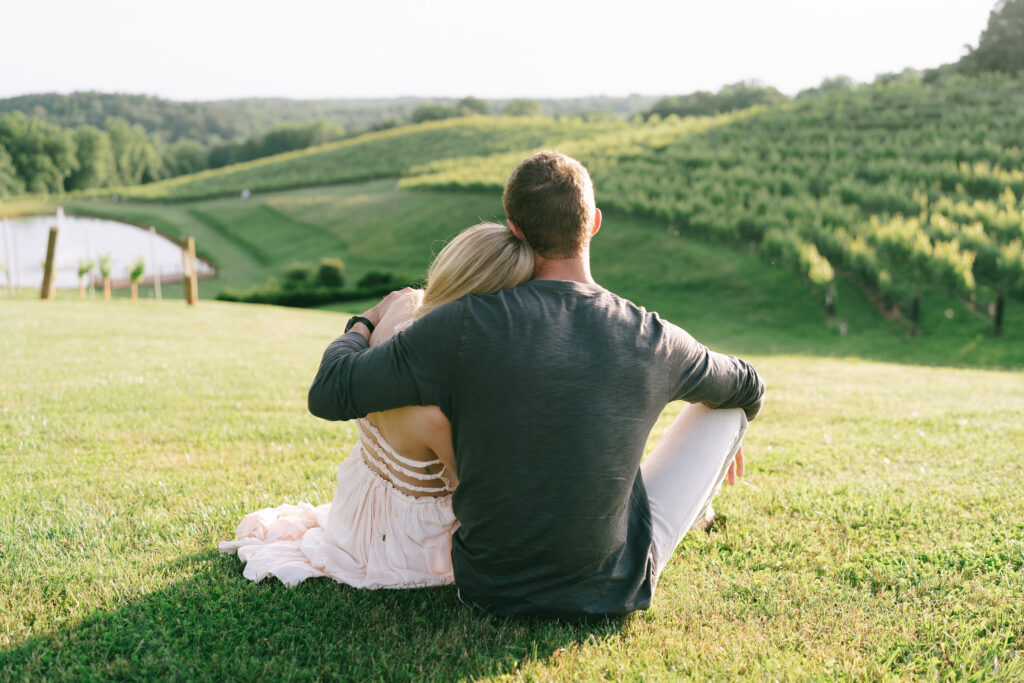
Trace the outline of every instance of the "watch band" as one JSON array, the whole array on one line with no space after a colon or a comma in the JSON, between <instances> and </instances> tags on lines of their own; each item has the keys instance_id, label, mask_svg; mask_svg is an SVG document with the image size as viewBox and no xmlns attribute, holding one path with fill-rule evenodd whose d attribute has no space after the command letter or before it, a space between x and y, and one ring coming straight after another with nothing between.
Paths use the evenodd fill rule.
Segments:
<instances>
[{"instance_id":1,"label":"watch band","mask_svg":"<svg viewBox=\"0 0 1024 683\"><path fill-rule=\"evenodd\" d=\"M375 328L374 324L366 318L361 316L353 316L348 321L345 327L345 331L347 334L356 323L362 323L368 328L371 334L372 334Z\"/></svg>"}]
</instances>

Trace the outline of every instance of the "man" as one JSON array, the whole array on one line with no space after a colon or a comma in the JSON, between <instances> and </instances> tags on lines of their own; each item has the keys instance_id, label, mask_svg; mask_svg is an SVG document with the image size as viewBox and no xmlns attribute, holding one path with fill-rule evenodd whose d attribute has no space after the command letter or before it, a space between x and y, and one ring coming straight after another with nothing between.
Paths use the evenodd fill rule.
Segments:
<instances>
[{"instance_id":1,"label":"man","mask_svg":"<svg viewBox=\"0 0 1024 683\"><path fill-rule=\"evenodd\" d=\"M765 385L746 362L709 351L683 331L595 284L589 268L589 242L602 226L589 174L576 160L547 150L520 162L508 180L503 198L510 231L531 245L537 258L533 281L488 296L469 296L436 309L384 344L367 349L370 327L379 320L381 305L350 321L351 331L329 345L308 396L311 413L329 420L350 419L375 411L410 405L438 405L451 422L459 485L453 494L453 508L461 524L452 541L452 561L461 599L500 615L531 614L573 618L626 614L650 606L657 576L684 533L704 509L732 463L747 421L759 412ZM690 406L649 461L641 475L641 461L647 436L666 403L677 398L711 407ZM714 441L720 454L702 459L699 450Z\"/></svg>"}]
</instances>

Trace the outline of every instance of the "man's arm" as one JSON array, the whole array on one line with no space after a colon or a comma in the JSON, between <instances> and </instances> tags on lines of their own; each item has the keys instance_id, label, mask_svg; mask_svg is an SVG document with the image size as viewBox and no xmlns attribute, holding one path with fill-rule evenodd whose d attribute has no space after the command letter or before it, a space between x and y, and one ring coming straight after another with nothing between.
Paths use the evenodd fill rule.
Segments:
<instances>
[{"instance_id":1,"label":"man's arm","mask_svg":"<svg viewBox=\"0 0 1024 683\"><path fill-rule=\"evenodd\" d=\"M677 361L678 380L673 393L673 400L679 399L694 403L702 403L713 409L742 408L749 420L753 420L760 411L764 401L765 387L764 381L750 364L738 358L711 351L683 330L666 322L666 332L672 340L674 357Z\"/></svg>"},{"instance_id":2,"label":"man's arm","mask_svg":"<svg viewBox=\"0 0 1024 683\"><path fill-rule=\"evenodd\" d=\"M410 405L437 405L449 415L449 394L448 377L454 362L461 328L463 307L457 303L440 307L419 320L408 329L376 347L368 348L368 330L358 322L350 332L334 340L324 352L320 367L308 393L308 408L313 415L329 420L346 420L364 416L371 412ZM378 311L372 309L363 315L373 321L379 319Z\"/></svg>"}]
</instances>

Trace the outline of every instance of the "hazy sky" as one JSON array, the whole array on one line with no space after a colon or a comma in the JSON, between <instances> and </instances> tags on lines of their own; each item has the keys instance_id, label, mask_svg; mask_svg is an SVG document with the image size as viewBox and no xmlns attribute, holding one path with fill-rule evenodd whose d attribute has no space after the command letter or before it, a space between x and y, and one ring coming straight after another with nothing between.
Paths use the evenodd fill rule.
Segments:
<instances>
[{"instance_id":1,"label":"hazy sky","mask_svg":"<svg viewBox=\"0 0 1024 683\"><path fill-rule=\"evenodd\" d=\"M975 44L996 0L588 0L500 0L361 0L268 2L264 0L123 0L0 0L0 97L47 91L96 90L153 94L176 99L212 99L249 96L280 96L302 98L401 96L562 97L601 94L678 94L756 78L791 94L837 73L868 81L881 72L930 67L959 58L965 43Z\"/></svg>"}]
</instances>

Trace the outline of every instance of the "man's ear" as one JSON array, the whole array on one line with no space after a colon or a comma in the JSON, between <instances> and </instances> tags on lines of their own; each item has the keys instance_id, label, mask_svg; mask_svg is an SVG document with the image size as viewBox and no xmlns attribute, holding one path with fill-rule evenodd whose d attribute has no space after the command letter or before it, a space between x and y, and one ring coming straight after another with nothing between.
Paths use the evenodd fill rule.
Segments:
<instances>
[{"instance_id":1,"label":"man's ear","mask_svg":"<svg viewBox=\"0 0 1024 683\"><path fill-rule=\"evenodd\" d=\"M597 234L600 229L602 220L602 214L600 209L595 208L595 215L594 224L590 233L591 237Z\"/></svg>"},{"instance_id":2,"label":"man's ear","mask_svg":"<svg viewBox=\"0 0 1024 683\"><path fill-rule=\"evenodd\" d=\"M508 220L507 223L509 229L519 240L527 241L522 231L510 220Z\"/></svg>"}]
</instances>

